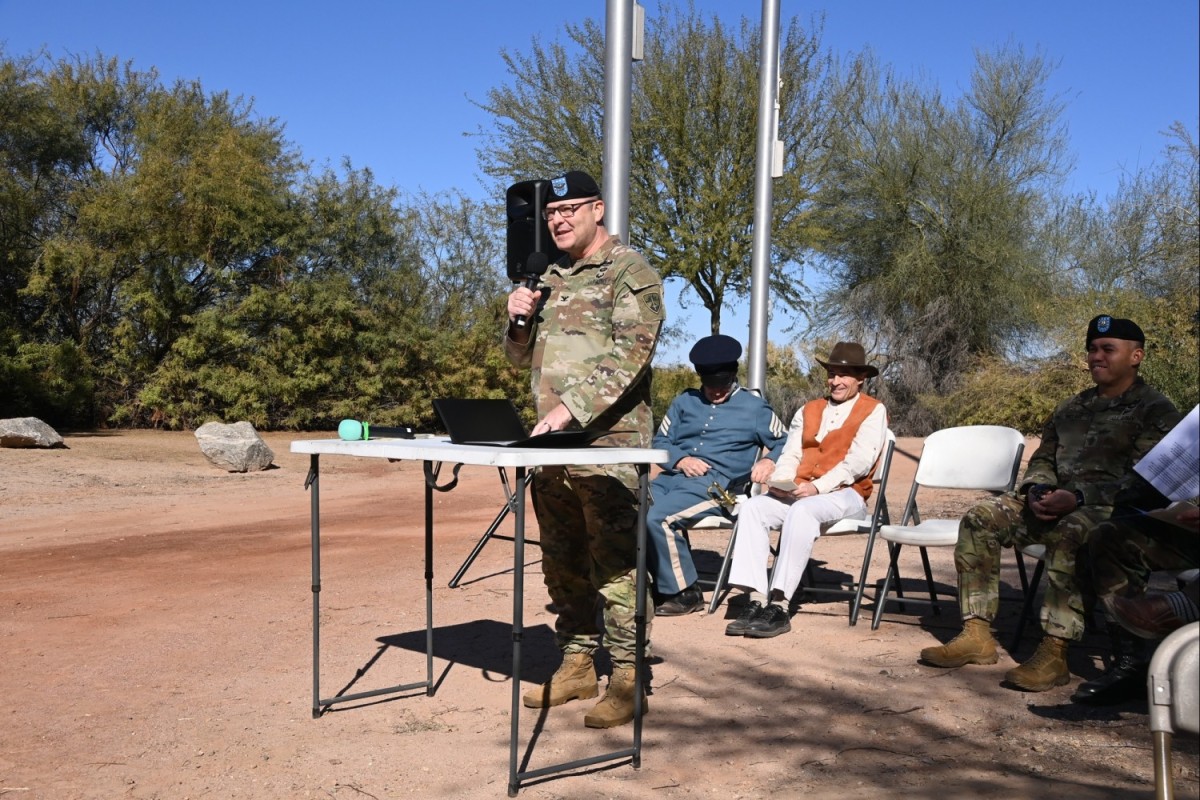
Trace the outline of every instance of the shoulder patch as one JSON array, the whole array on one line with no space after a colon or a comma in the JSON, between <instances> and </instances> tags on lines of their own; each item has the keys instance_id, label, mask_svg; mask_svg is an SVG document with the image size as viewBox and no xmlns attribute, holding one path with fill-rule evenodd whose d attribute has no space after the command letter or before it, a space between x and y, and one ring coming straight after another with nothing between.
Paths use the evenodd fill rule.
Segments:
<instances>
[{"instance_id":1,"label":"shoulder patch","mask_svg":"<svg viewBox=\"0 0 1200 800\"><path fill-rule=\"evenodd\" d=\"M661 297L661 293L657 290L651 290L639 294L639 302L641 306L653 314L659 316L662 312L663 306Z\"/></svg>"}]
</instances>

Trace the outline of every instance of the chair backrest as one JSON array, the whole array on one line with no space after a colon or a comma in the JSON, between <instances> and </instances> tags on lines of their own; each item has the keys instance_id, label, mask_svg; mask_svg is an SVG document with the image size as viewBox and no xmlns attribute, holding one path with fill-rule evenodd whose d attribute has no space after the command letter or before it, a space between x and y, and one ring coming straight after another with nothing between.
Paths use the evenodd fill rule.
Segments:
<instances>
[{"instance_id":1,"label":"chair backrest","mask_svg":"<svg viewBox=\"0 0 1200 800\"><path fill-rule=\"evenodd\" d=\"M1200 623L1193 622L1174 631L1159 644L1151 661L1148 680L1149 698L1149 724L1152 731L1175 732L1179 731L1200 732Z\"/></svg>"},{"instance_id":2,"label":"chair backrest","mask_svg":"<svg viewBox=\"0 0 1200 800\"><path fill-rule=\"evenodd\" d=\"M1002 426L979 425L948 428L937 431L926 438L914 481L922 486L951 489L971 489L1001 492L1011 490L1016 480L1024 447L1024 436L1014 429Z\"/></svg>"},{"instance_id":3,"label":"chair backrest","mask_svg":"<svg viewBox=\"0 0 1200 800\"><path fill-rule=\"evenodd\" d=\"M822 523L823 534L836 535L870 533L882 525L891 523L886 498L886 488L896 442L895 434L887 428L884 448L879 457L877 470L873 479L875 486L872 493L873 504L865 517L848 518Z\"/></svg>"},{"instance_id":4,"label":"chair backrest","mask_svg":"<svg viewBox=\"0 0 1200 800\"><path fill-rule=\"evenodd\" d=\"M884 449L879 462L879 469L875 477L875 504L870 518L874 524L889 524L889 518L886 499L886 489L896 443L896 436L892 430L887 428Z\"/></svg>"}]
</instances>

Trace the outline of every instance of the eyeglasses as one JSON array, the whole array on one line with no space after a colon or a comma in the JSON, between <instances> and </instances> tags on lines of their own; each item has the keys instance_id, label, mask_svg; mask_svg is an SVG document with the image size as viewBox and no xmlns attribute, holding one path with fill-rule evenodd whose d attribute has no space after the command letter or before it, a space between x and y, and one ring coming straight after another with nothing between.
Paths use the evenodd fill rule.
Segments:
<instances>
[{"instance_id":1,"label":"eyeglasses","mask_svg":"<svg viewBox=\"0 0 1200 800\"><path fill-rule=\"evenodd\" d=\"M547 221L551 220L556 213L562 216L563 219L571 219L579 208L586 205L597 202L599 198L592 198L594 199L583 201L578 203L543 209L542 214L543 219Z\"/></svg>"}]
</instances>

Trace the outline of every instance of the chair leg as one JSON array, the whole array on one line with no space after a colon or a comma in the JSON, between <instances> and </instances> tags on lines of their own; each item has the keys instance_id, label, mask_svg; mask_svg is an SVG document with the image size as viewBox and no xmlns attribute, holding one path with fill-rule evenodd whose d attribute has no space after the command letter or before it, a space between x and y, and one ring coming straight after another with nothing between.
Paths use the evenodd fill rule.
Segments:
<instances>
[{"instance_id":1,"label":"chair leg","mask_svg":"<svg viewBox=\"0 0 1200 800\"><path fill-rule=\"evenodd\" d=\"M1152 731L1152 745L1154 764L1155 800L1173 800L1174 793L1171 746L1172 735L1166 731Z\"/></svg>"},{"instance_id":2,"label":"chair leg","mask_svg":"<svg viewBox=\"0 0 1200 800\"><path fill-rule=\"evenodd\" d=\"M1038 561L1031 580L1026 582L1022 555L1018 549L1017 554L1019 569L1022 579L1024 594L1022 606L1014 635L1009 647L1010 654L1015 653L1022 639L1025 625L1031 616L1034 599L1041 580L1045 565L1043 560Z\"/></svg>"},{"instance_id":3,"label":"chair leg","mask_svg":"<svg viewBox=\"0 0 1200 800\"><path fill-rule=\"evenodd\" d=\"M901 545L889 541L889 567L882 586L878 595L872 621L872 631L877 629L881 620L883 610L888 600L889 591L893 576L898 570L898 557Z\"/></svg>"},{"instance_id":4,"label":"chair leg","mask_svg":"<svg viewBox=\"0 0 1200 800\"><path fill-rule=\"evenodd\" d=\"M1023 553L1021 551L1019 547L1014 547L1014 551L1016 558L1017 568L1023 596L1028 593L1029 587Z\"/></svg>"},{"instance_id":5,"label":"chair leg","mask_svg":"<svg viewBox=\"0 0 1200 800\"><path fill-rule=\"evenodd\" d=\"M926 547L919 547L923 568L933 610L934 614L940 615L940 605L934 585L931 568L928 558Z\"/></svg>"},{"instance_id":6,"label":"chair leg","mask_svg":"<svg viewBox=\"0 0 1200 800\"><path fill-rule=\"evenodd\" d=\"M895 559L892 566L894 570L894 578L895 586L894 590L897 600L898 606L901 612L906 612L907 608L904 599L902 581L902 577L899 570L898 557L900 551L901 545L896 543L889 543L890 557Z\"/></svg>"},{"instance_id":7,"label":"chair leg","mask_svg":"<svg viewBox=\"0 0 1200 800\"><path fill-rule=\"evenodd\" d=\"M727 582L729 574L737 529L736 524L730 534L721 566L713 587L712 596L707 613L711 614L715 612L723 596L723 592L727 592Z\"/></svg>"},{"instance_id":8,"label":"chair leg","mask_svg":"<svg viewBox=\"0 0 1200 800\"><path fill-rule=\"evenodd\" d=\"M863 599L875 541L875 532L873 528L869 533L865 549L864 557L859 576L854 599L853 599L850 613L849 626L855 626L859 616Z\"/></svg>"},{"instance_id":9,"label":"chair leg","mask_svg":"<svg viewBox=\"0 0 1200 800\"><path fill-rule=\"evenodd\" d=\"M812 575L812 561L811 559L806 563L802 573L796 596L801 598L810 589L815 587L816 583Z\"/></svg>"}]
</instances>

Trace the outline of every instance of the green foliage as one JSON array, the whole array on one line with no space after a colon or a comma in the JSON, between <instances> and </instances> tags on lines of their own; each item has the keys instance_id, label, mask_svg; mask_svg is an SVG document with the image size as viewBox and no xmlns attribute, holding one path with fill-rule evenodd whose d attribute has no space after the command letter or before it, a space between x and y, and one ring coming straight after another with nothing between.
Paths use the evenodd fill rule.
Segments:
<instances>
[{"instance_id":1,"label":"green foliage","mask_svg":"<svg viewBox=\"0 0 1200 800\"><path fill-rule=\"evenodd\" d=\"M823 307L831 311L821 329L842 331L884 357L894 400L893 421L919 429L932 420L905 419L919 394L949 390L975 358L1002 354L1010 342L1035 330L1033 309L1038 298L1054 291L1057 280L1036 235L1046 204L1044 192L1062 175L1065 138L1061 102L1044 94L1052 68L1044 58L1009 49L993 54L979 53L970 91L953 104L935 92L864 63L854 78L860 94L850 112L855 122L835 143L830 180L821 188L833 282Z\"/></svg>"},{"instance_id":2,"label":"green foliage","mask_svg":"<svg viewBox=\"0 0 1200 800\"><path fill-rule=\"evenodd\" d=\"M665 277L681 277L709 313L711 332L718 333L723 309L736 298L747 298L750 286L755 162L759 29L745 20L735 32L716 19L702 19L692 6L684 13L666 5L662 14L647 21L645 60L635 66L632 77L629 238ZM496 119L478 152L483 170L502 184L579 168L601 175L603 104L603 29L592 19L565 29L570 43L545 46L535 40L527 54L503 53L512 84L492 89L482 107ZM829 60L820 54L819 31L806 32L793 20L787 27L780 46L780 138L785 144L785 175L773 182L774 212L771 287L783 313L804 312L807 294L802 272L803 254L821 236L811 222L812 195L831 128L841 120L829 92ZM530 109L553 109L533 125L528 124Z\"/></svg>"},{"instance_id":3,"label":"green foliage","mask_svg":"<svg viewBox=\"0 0 1200 800\"><path fill-rule=\"evenodd\" d=\"M91 423L88 413L94 389L93 370L81 351L70 342L62 342L55 344L24 343L15 345L10 353L0 353L0 385L6 388L0 395L0 417L30 416L35 409L38 417L53 426L83 427Z\"/></svg>"},{"instance_id":4,"label":"green foliage","mask_svg":"<svg viewBox=\"0 0 1200 800\"><path fill-rule=\"evenodd\" d=\"M699 379L694 369L689 365L658 366L654 368L652 388L652 409L656 427L665 416L672 401L680 394L690 388L696 388L700 386Z\"/></svg>"},{"instance_id":5,"label":"green foliage","mask_svg":"<svg viewBox=\"0 0 1200 800\"><path fill-rule=\"evenodd\" d=\"M763 395L786 425L804 402L824 392L824 380L816 380L801 372L793 350L789 347L781 347L767 343L767 387ZM652 403L656 424L660 422L674 398L687 389L700 387L699 378L691 365L655 366ZM740 368L741 378L745 380L746 366L743 362Z\"/></svg>"},{"instance_id":6,"label":"green foliage","mask_svg":"<svg viewBox=\"0 0 1200 800\"><path fill-rule=\"evenodd\" d=\"M504 316L498 211L457 195L415 197L406 206L397 191L377 186L369 170L309 175L273 120L257 120L250 105L185 81L163 88L153 72L141 73L107 58L48 64L0 59L0 229L0 342L0 409L81 423L193 427L210 419L245 419L263 428L331 427L347 416L431 426L431 397L487 393L528 398L529 388L503 358L498 339Z\"/></svg>"},{"instance_id":7,"label":"green foliage","mask_svg":"<svg viewBox=\"0 0 1200 800\"><path fill-rule=\"evenodd\" d=\"M789 424L796 411L807 401L825 394L824 371L818 365L815 370L803 371L793 348L778 346L768 343L766 362L766 378L767 384L764 395L784 424Z\"/></svg>"},{"instance_id":8,"label":"green foliage","mask_svg":"<svg viewBox=\"0 0 1200 800\"><path fill-rule=\"evenodd\" d=\"M187 81L164 87L155 75L103 57L60 61L8 58L0 48L0 416L36 415L60 425L126 424L186 428L211 419L246 419L263 428L331 429L345 416L433 429L433 397L511 397L531 414L529 375L508 365L499 342L505 324L502 210L454 193L412 196L377 184L369 170L309 172L274 120L257 119L251 104ZM1195 137L1180 123L1171 128L1162 160L1136 171L1104 202L1055 194L1066 159L1059 99L1045 96L1049 62L1011 49L980 55L969 92L953 101L858 58L839 68L819 52L819 29L807 33L791 22L781 52L781 136L787 148L785 176L774 182L772 303L787 311L807 314L803 260L818 252L831 280L815 327L797 352L768 345L766 396L784 420L825 386L814 360L840 338L860 341L885 373L871 388L888 406L897 432L920 435L942 425L995 422L1034 432L1055 404L1089 383L1082 367L1083 326L1098 312L1132 317L1148 334L1143 376L1187 411L1200 395L1200 184ZM747 21L735 32L688 9L651 20L644 62L634 68L631 239L669 276L682 277L707 309L715 333L723 306L749 291L753 163L758 31ZM481 166L500 184L579 166L600 174L603 73L598 22L567 29L568 42L506 57L513 84L488 94L496 125L480 150ZM659 419L677 393L698 383L689 365L657 367L653 408ZM537 126L527 125L529 108L558 109Z\"/></svg>"},{"instance_id":9,"label":"green foliage","mask_svg":"<svg viewBox=\"0 0 1200 800\"><path fill-rule=\"evenodd\" d=\"M1155 298L1145 302L1134 313L1147 335L1147 358L1141 371L1144 379L1172 400L1179 410L1185 413L1200 402L1200 331L1197 324L1197 306L1193 295L1190 305L1183 297L1179 303L1166 298Z\"/></svg>"},{"instance_id":10,"label":"green foliage","mask_svg":"<svg viewBox=\"0 0 1200 800\"><path fill-rule=\"evenodd\" d=\"M965 376L959 389L943 395L927 394L919 398L941 421L940 427L967 425L1005 425L1031 435L1040 433L1044 422L1058 405L1069 397L1093 385L1082 356L1071 359L1057 359L1036 364L1031 367L1022 367L995 357L981 358Z\"/></svg>"},{"instance_id":11,"label":"green foliage","mask_svg":"<svg viewBox=\"0 0 1200 800\"><path fill-rule=\"evenodd\" d=\"M1197 403L1200 386L1200 191L1200 148L1184 126L1176 123L1168 133L1162 159L1123 178L1114 196L1104 206L1088 200L1069 209L1069 235L1063 256L1074 282L1056 298L1055 314L1046 323L1047 338L1061 351L1072 352L1082 347L1083 333L1090 318L1101 313L1131 318L1141 326L1148 337L1142 376L1186 411Z\"/></svg>"}]
</instances>

